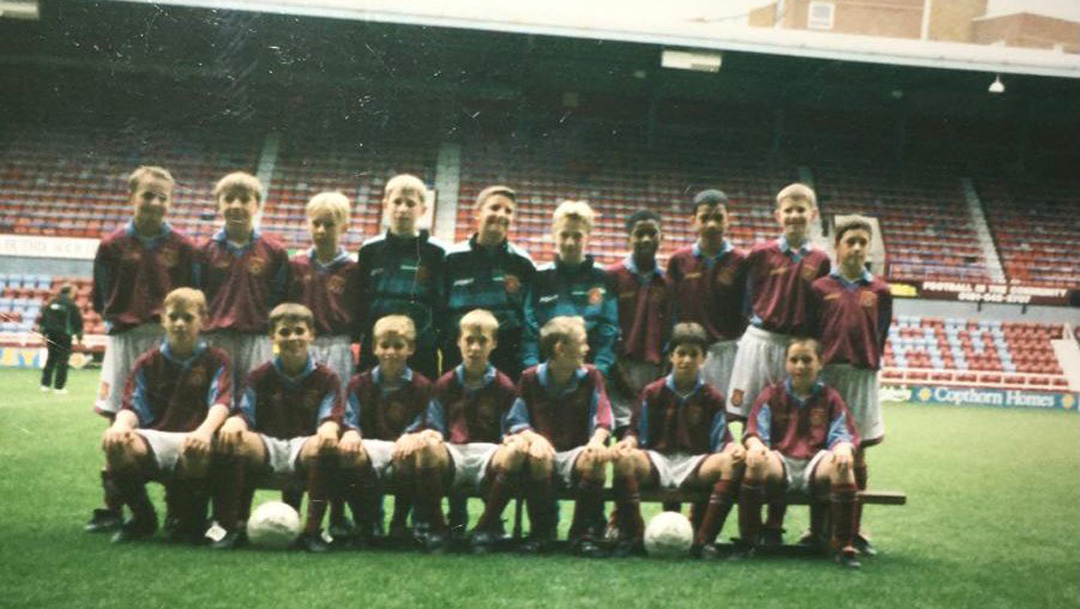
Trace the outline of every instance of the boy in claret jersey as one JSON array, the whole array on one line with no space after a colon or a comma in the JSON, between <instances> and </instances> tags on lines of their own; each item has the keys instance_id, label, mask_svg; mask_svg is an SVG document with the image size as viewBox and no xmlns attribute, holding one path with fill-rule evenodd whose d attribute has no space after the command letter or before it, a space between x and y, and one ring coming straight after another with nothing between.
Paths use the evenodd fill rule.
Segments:
<instances>
[{"instance_id":1,"label":"boy in claret jersey","mask_svg":"<svg viewBox=\"0 0 1080 609\"><path fill-rule=\"evenodd\" d=\"M864 450L883 441L885 430L878 393L879 383L878 376L892 315L892 298L888 285L867 270L866 263L873 232L872 227L865 219L857 218L841 224L834 229L837 265L830 274L812 283L812 301L816 333L822 345L824 367L822 376L826 383L838 391L853 415L861 440L855 453L854 472L858 490L866 490L868 476ZM877 552L861 530L862 504L856 504L855 547L863 554L872 555Z\"/></svg>"},{"instance_id":2,"label":"boy in claret jersey","mask_svg":"<svg viewBox=\"0 0 1080 609\"><path fill-rule=\"evenodd\" d=\"M207 481L213 435L225 420L231 407L231 378L227 356L223 351L208 346L200 336L206 313L206 302L202 292L189 288L179 288L165 296L162 323L166 333L166 342L142 355L136 362L126 384L121 409L104 435L102 446L107 458L109 474L115 479L120 497L134 514L113 537L115 543L151 536L157 529L156 512L146 493L145 484L148 479L164 480L174 523L168 523L171 535L178 540L199 543L205 529L206 503L209 491Z\"/></svg>"},{"instance_id":3,"label":"boy in claret jersey","mask_svg":"<svg viewBox=\"0 0 1080 609\"><path fill-rule=\"evenodd\" d=\"M505 421L505 433L519 435L527 447L529 468L533 475L527 490L531 529L529 542L522 548L526 552L540 552L548 548L555 534L556 515L552 494L552 484L575 489L577 497L569 537L575 552L585 556L600 557L604 553L595 540L592 528L602 517L603 491L610 454L606 446L612 427L612 413L602 376L596 368L584 364L589 348L584 320L579 317L557 316L546 323L540 333L540 350L548 358L545 362L523 372L519 385L519 397Z\"/></svg>"},{"instance_id":4,"label":"boy in claret jersey","mask_svg":"<svg viewBox=\"0 0 1080 609\"><path fill-rule=\"evenodd\" d=\"M133 217L129 223L101 240L93 264L92 308L104 318L108 334L95 411L113 422L116 414L120 410L127 379L136 359L160 343L164 335L161 320L164 297L174 289L195 284L196 246L188 237L175 230L165 219L171 205L175 180L165 168L144 165L133 171L128 180ZM104 468L102 478L106 506L96 510L85 528L91 532L113 531L121 525L122 507L112 482Z\"/></svg>"},{"instance_id":5,"label":"boy in claret jersey","mask_svg":"<svg viewBox=\"0 0 1080 609\"><path fill-rule=\"evenodd\" d=\"M239 514L249 512L253 487L249 479L272 474L291 476L303 485L308 495L307 510L303 532L296 542L297 547L310 552L324 552L329 549L320 528L327 506L329 475L345 413L340 382L335 372L312 357L308 349L314 338L314 317L307 307L293 303L284 303L274 308L269 317L270 332L278 355L249 373L238 408L220 429L216 450L215 517L220 527L213 527L207 534L214 542L214 548L228 549L243 541Z\"/></svg>"},{"instance_id":6,"label":"boy in claret jersey","mask_svg":"<svg viewBox=\"0 0 1080 609\"><path fill-rule=\"evenodd\" d=\"M256 177L243 172L235 172L222 177L213 190L224 226L209 240L201 246L198 280L208 299L209 317L207 328L207 341L228 352L233 368L234 386L242 387L248 372L270 360L273 354L266 321L272 308L282 301L287 291L289 266L287 251L277 240L255 228L255 220L263 205L262 186Z\"/></svg>"},{"instance_id":7,"label":"boy in claret jersey","mask_svg":"<svg viewBox=\"0 0 1080 609\"><path fill-rule=\"evenodd\" d=\"M817 217L816 194L807 185L795 183L778 192L775 218L784 233L776 240L755 245L747 259L747 297L750 307L750 323L739 343L728 391L727 409L734 419L745 419L761 388L784 379L786 345L792 336L809 335L812 331L810 299L812 281L829 274L831 262L827 253L810 245L809 238L810 223ZM766 545L781 545L786 502L770 501L769 511L762 537Z\"/></svg>"},{"instance_id":8,"label":"boy in claret jersey","mask_svg":"<svg viewBox=\"0 0 1080 609\"><path fill-rule=\"evenodd\" d=\"M856 490L852 455L858 448L859 438L851 415L839 394L820 381L821 361L821 344L811 338L791 339L786 355L787 379L768 386L760 393L751 410L743 440L747 451L745 476L739 493L740 555L751 555L754 547L762 543L761 508L766 489L782 492L828 492L831 506L832 526L830 546L839 564L852 568L860 567L854 546Z\"/></svg>"}]
</instances>

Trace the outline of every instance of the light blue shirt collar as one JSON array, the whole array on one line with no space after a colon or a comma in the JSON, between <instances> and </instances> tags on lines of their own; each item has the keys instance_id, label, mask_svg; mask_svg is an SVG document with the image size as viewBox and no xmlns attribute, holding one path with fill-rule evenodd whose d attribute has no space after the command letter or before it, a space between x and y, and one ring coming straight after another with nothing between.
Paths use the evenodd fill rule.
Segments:
<instances>
[{"instance_id":1,"label":"light blue shirt collar","mask_svg":"<svg viewBox=\"0 0 1080 609\"><path fill-rule=\"evenodd\" d=\"M383 380L383 375L381 371L381 367L377 365L372 370L372 376L374 383L378 386L382 384ZM413 379L413 372L410 367L406 366L401 378L404 383L411 383Z\"/></svg>"},{"instance_id":2,"label":"light blue shirt collar","mask_svg":"<svg viewBox=\"0 0 1080 609\"><path fill-rule=\"evenodd\" d=\"M839 269L835 268L830 272L830 276L835 278L840 281L843 285L848 287L860 284L866 285L871 283L873 279L873 275L868 270L864 269L862 275L854 281L849 281L840 273Z\"/></svg>"},{"instance_id":3,"label":"light blue shirt collar","mask_svg":"<svg viewBox=\"0 0 1080 609\"><path fill-rule=\"evenodd\" d=\"M483 385L484 389L494 383L496 376L496 370L493 365L489 364L483 376ZM460 364L455 369L456 377L461 386L467 389L464 364Z\"/></svg>"},{"instance_id":4,"label":"light blue shirt collar","mask_svg":"<svg viewBox=\"0 0 1080 609\"><path fill-rule=\"evenodd\" d=\"M679 400L681 402L698 393L704 385L704 381L699 371L694 386L689 394L681 394L676 387L676 382L674 377L674 373L670 373L666 378L665 384L676 396Z\"/></svg>"},{"instance_id":5,"label":"light blue shirt collar","mask_svg":"<svg viewBox=\"0 0 1080 609\"><path fill-rule=\"evenodd\" d=\"M274 357L273 366L278 374L292 384L296 384L300 382L310 375L315 370L316 364L315 360L309 352L305 366L302 372L295 376L290 376L284 371L282 361L280 356Z\"/></svg>"},{"instance_id":6,"label":"light blue shirt collar","mask_svg":"<svg viewBox=\"0 0 1080 609\"><path fill-rule=\"evenodd\" d=\"M186 368L190 367L193 362L207 349L207 344L205 340L200 339L196 344L191 354L186 358L182 359L176 356L173 351L170 344L167 340L163 341L160 349L163 356L170 361Z\"/></svg>"},{"instance_id":7,"label":"light blue shirt collar","mask_svg":"<svg viewBox=\"0 0 1080 609\"><path fill-rule=\"evenodd\" d=\"M313 265L317 265L319 268L328 269L337 266L349 258L348 255L343 247L339 247L336 255L329 263L324 264L318 259L316 247L312 246L307 250L307 256Z\"/></svg>"},{"instance_id":8,"label":"light blue shirt collar","mask_svg":"<svg viewBox=\"0 0 1080 609\"><path fill-rule=\"evenodd\" d=\"M805 239L800 247L796 250L789 245L785 235L781 235L777 241L780 249L783 253L788 254L793 251L796 251L800 256L804 256L810 252L809 240Z\"/></svg>"},{"instance_id":9,"label":"light blue shirt collar","mask_svg":"<svg viewBox=\"0 0 1080 609\"><path fill-rule=\"evenodd\" d=\"M640 272L633 259L633 255L628 255L624 260L624 266L635 275L645 280L650 279L653 275L663 278L663 273L658 263L651 272L645 273Z\"/></svg>"},{"instance_id":10,"label":"light blue shirt collar","mask_svg":"<svg viewBox=\"0 0 1080 609\"><path fill-rule=\"evenodd\" d=\"M718 260L729 253L734 250L734 246L726 237L720 250L716 255L711 257L714 260ZM701 247L700 239L692 245L692 251L695 257L701 258L706 257Z\"/></svg>"},{"instance_id":11,"label":"light blue shirt collar","mask_svg":"<svg viewBox=\"0 0 1080 609\"><path fill-rule=\"evenodd\" d=\"M553 383L547 362L538 365L538 379L542 387L549 392L553 391ZM576 389L580 382L584 379L587 374L587 370L583 367L575 370L568 386L561 391L562 394L569 393Z\"/></svg>"}]
</instances>

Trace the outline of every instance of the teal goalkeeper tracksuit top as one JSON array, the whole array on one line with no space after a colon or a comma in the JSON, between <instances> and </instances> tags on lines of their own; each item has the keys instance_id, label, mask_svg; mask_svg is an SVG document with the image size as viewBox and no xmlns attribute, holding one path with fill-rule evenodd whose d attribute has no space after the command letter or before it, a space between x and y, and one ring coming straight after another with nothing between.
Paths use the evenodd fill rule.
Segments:
<instances>
[{"instance_id":1,"label":"teal goalkeeper tracksuit top","mask_svg":"<svg viewBox=\"0 0 1080 609\"><path fill-rule=\"evenodd\" d=\"M587 329L590 361L606 377L615 359L615 345L619 335L617 300L617 294L610 276L594 263L592 256L586 256L585 260L575 268L568 267L558 260L541 266L537 271L525 304L525 328L522 349L524 368L539 364L539 330L551 319L558 316L580 316L584 318Z\"/></svg>"}]
</instances>

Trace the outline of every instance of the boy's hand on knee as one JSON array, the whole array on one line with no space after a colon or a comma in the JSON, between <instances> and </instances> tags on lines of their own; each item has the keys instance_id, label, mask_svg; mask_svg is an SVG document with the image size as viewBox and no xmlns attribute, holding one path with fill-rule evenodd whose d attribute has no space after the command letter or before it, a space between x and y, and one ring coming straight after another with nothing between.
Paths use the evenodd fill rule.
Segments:
<instances>
[{"instance_id":1,"label":"boy's hand on knee","mask_svg":"<svg viewBox=\"0 0 1080 609\"><path fill-rule=\"evenodd\" d=\"M360 434L354 430L350 430L345 432L337 446L339 452L348 455L359 455L362 449L362 440Z\"/></svg>"},{"instance_id":2,"label":"boy's hand on knee","mask_svg":"<svg viewBox=\"0 0 1080 609\"><path fill-rule=\"evenodd\" d=\"M733 464L739 464L744 463L747 459L747 452L745 448L737 443L733 443L731 449L728 453Z\"/></svg>"},{"instance_id":3,"label":"boy's hand on knee","mask_svg":"<svg viewBox=\"0 0 1080 609\"><path fill-rule=\"evenodd\" d=\"M850 444L843 443L838 445L833 451L832 459L835 467L841 473L847 473L852 467L854 461Z\"/></svg>"},{"instance_id":4,"label":"boy's hand on knee","mask_svg":"<svg viewBox=\"0 0 1080 609\"><path fill-rule=\"evenodd\" d=\"M554 448L547 439L535 433L535 435L529 439L529 456L536 460L548 460L553 458L555 453Z\"/></svg>"},{"instance_id":5,"label":"boy's hand on knee","mask_svg":"<svg viewBox=\"0 0 1080 609\"><path fill-rule=\"evenodd\" d=\"M195 456L205 456L210 453L212 445L212 435L208 432L197 430L187 434L184 439L182 449L185 454L189 454Z\"/></svg>"},{"instance_id":6,"label":"boy's hand on knee","mask_svg":"<svg viewBox=\"0 0 1080 609\"><path fill-rule=\"evenodd\" d=\"M396 460L410 457L418 450L423 443L418 434L405 434L395 441L393 449L392 458Z\"/></svg>"},{"instance_id":7,"label":"boy's hand on knee","mask_svg":"<svg viewBox=\"0 0 1080 609\"><path fill-rule=\"evenodd\" d=\"M114 453L119 451L131 444L134 439L134 433L131 429L124 427L118 427L114 425L106 430L103 436L102 446L105 451L109 453Z\"/></svg>"},{"instance_id":8,"label":"boy's hand on knee","mask_svg":"<svg viewBox=\"0 0 1080 609\"><path fill-rule=\"evenodd\" d=\"M320 454L328 454L334 452L338 441L338 427L336 423L329 421L324 423L318 428L315 436L316 448Z\"/></svg>"},{"instance_id":9,"label":"boy's hand on knee","mask_svg":"<svg viewBox=\"0 0 1080 609\"><path fill-rule=\"evenodd\" d=\"M627 437L618 442L612 447L611 451L613 459L618 460L629 458L633 453L637 446L636 440L632 437Z\"/></svg>"}]
</instances>

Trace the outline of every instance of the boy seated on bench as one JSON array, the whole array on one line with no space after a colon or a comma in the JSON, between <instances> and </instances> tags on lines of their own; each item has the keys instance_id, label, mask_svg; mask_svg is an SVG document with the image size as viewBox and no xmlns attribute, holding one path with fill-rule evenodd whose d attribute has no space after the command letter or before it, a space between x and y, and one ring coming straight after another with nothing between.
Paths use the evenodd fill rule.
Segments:
<instances>
[{"instance_id":1,"label":"boy seated on bench","mask_svg":"<svg viewBox=\"0 0 1080 609\"><path fill-rule=\"evenodd\" d=\"M273 309L269 317L270 336L278 356L250 372L236 412L222 426L215 449L219 457L217 472L221 477L215 485L215 519L224 532L208 531L216 549L230 549L243 540L239 514L249 512L254 485L245 486L245 479L271 474L292 476L304 482L308 497L305 526L295 545L309 552L324 552L330 548L322 535L321 526L327 505L329 460L334 455L345 412L338 375L310 355L309 348L314 339L314 316L306 306L284 302Z\"/></svg>"},{"instance_id":2,"label":"boy seated on bench","mask_svg":"<svg viewBox=\"0 0 1080 609\"><path fill-rule=\"evenodd\" d=\"M611 407L600 371L584 364L588 346L585 321L581 316L557 316L546 323L540 331L539 348L546 361L523 372L519 385L519 396L506 420L506 433L520 435L527 445L529 471L531 475L526 496L530 519L530 540L521 548L526 553L544 552L556 534L556 508L552 493L553 483L576 490L576 502L569 536L573 550L579 555L597 557L603 554L591 531L592 525L602 518L603 491L610 452L606 446L613 424Z\"/></svg>"},{"instance_id":3,"label":"boy seated on bench","mask_svg":"<svg viewBox=\"0 0 1080 609\"><path fill-rule=\"evenodd\" d=\"M346 395L346 428L338 447L343 496L350 507L359 529L356 545L362 547L383 534L382 507L383 483L393 482L395 498L389 536L396 541L411 541L415 537L408 527L408 518L417 486L426 482L417 476L417 459L427 439L419 434L425 411L431 399L431 382L406 364L415 351L417 335L413 321L405 315L387 315L376 321L372 331L372 345L378 364L370 370L352 377ZM423 545L438 544L438 540L429 541L426 534L415 535Z\"/></svg>"},{"instance_id":4,"label":"boy seated on bench","mask_svg":"<svg viewBox=\"0 0 1080 609\"><path fill-rule=\"evenodd\" d=\"M854 545L856 488L853 465L853 453L859 445L859 438L850 412L837 392L823 384L819 378L822 366L820 342L811 338L795 338L787 347L785 361L787 379L768 386L760 393L750 412L743 440L747 450L747 464L739 500L740 554L750 555L759 543L762 525L761 510L766 488L775 491L819 493L827 489L829 493L832 521L830 548L841 566L859 568Z\"/></svg>"},{"instance_id":5,"label":"boy seated on bench","mask_svg":"<svg viewBox=\"0 0 1080 609\"><path fill-rule=\"evenodd\" d=\"M737 481L742 472L745 456L744 448L732 439L727 426L724 398L719 390L703 380L702 373L710 342L709 337L702 326L693 322L676 324L669 344L670 374L646 386L633 412L627 436L612 448L615 458L615 488L620 539L615 554L641 554L643 550L644 523L641 516L639 489L641 485L659 485L666 488L710 487L711 495L701 523L696 531L691 551L696 557L715 557L713 542L722 528L735 499Z\"/></svg>"},{"instance_id":6,"label":"boy seated on bench","mask_svg":"<svg viewBox=\"0 0 1080 609\"><path fill-rule=\"evenodd\" d=\"M448 489L459 491L487 490L487 499L485 508L470 539L470 547L475 554L489 551L492 543L500 535L501 515L511 496L511 483L523 468L525 457L520 435L511 437L502 446L502 421L518 397L514 382L490 363L489 358L497 346L498 321L491 312L478 308L464 315L459 322L460 331L457 343L462 363L442 376L435 385L434 398L428 407L423 435L425 442L420 455L420 476L426 482L418 487L416 502L429 517L431 532L426 539L428 551L442 550L446 531L442 510L442 499Z\"/></svg>"},{"instance_id":7,"label":"boy seated on bench","mask_svg":"<svg viewBox=\"0 0 1080 609\"><path fill-rule=\"evenodd\" d=\"M133 515L112 538L115 543L149 537L157 530L157 515L146 493L145 482L149 479L164 481L177 522L170 532L175 538L198 543L205 528L208 471L213 435L227 418L231 405L230 370L228 357L223 351L209 346L199 336L206 317L206 301L202 292L191 288L178 288L165 296L161 321L166 337L163 344L146 352L136 360L124 390L121 409L104 435L102 446L106 455L108 471L115 481L122 500L129 506Z\"/></svg>"}]
</instances>

